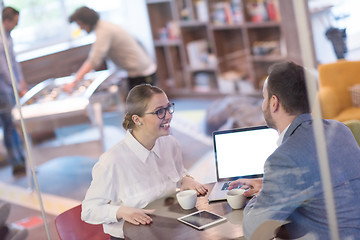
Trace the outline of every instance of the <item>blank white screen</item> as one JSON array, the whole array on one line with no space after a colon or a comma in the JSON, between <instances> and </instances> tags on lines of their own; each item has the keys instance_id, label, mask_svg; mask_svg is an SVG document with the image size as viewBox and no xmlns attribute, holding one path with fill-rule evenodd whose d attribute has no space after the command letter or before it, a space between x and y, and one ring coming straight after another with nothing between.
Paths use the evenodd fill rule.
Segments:
<instances>
[{"instance_id":1,"label":"blank white screen","mask_svg":"<svg viewBox=\"0 0 360 240\"><path fill-rule=\"evenodd\" d=\"M270 129L261 129L248 131L232 132L224 134L215 135L216 151L219 178L225 178L250 175L259 174L263 174L263 170L264 164L268 156L270 156L277 147L276 142L279 136L276 130L268 128Z\"/></svg>"}]
</instances>

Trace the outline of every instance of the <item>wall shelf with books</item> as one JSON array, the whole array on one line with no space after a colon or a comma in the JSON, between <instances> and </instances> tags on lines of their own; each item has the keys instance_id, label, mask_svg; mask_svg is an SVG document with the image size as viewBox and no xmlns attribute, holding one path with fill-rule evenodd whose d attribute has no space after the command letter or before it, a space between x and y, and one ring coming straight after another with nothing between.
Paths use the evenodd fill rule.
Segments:
<instances>
[{"instance_id":1,"label":"wall shelf with books","mask_svg":"<svg viewBox=\"0 0 360 240\"><path fill-rule=\"evenodd\" d=\"M218 92L217 79L216 72L212 69L205 69L203 70L195 71L191 72L191 86L192 84L191 90L195 92L200 92L204 93L209 92L213 93Z\"/></svg>"},{"instance_id":2,"label":"wall shelf with books","mask_svg":"<svg viewBox=\"0 0 360 240\"><path fill-rule=\"evenodd\" d=\"M263 81L267 74L267 68L274 63L285 60L292 60L302 65L299 40L296 33L289 29L295 29L295 22L293 10L293 1L287 0L171 0L165 1L157 0L147 0L149 16L158 62L158 74L160 85L170 94L184 94L199 93L212 95L217 94L237 94L232 90L224 90L224 84L232 85L236 85L236 81L247 81L256 88L261 88ZM234 81L232 84L227 81Z\"/></svg>"},{"instance_id":3,"label":"wall shelf with books","mask_svg":"<svg viewBox=\"0 0 360 240\"><path fill-rule=\"evenodd\" d=\"M187 28L191 27L195 28L196 27L207 27L208 23L207 22L197 21L192 20L187 21L181 20L183 21L179 21L179 26L181 27L185 27L183 28L189 27Z\"/></svg>"},{"instance_id":4,"label":"wall shelf with books","mask_svg":"<svg viewBox=\"0 0 360 240\"><path fill-rule=\"evenodd\" d=\"M181 43L180 39L155 39L154 42L154 46L156 47L173 46L180 46L181 44Z\"/></svg>"},{"instance_id":5,"label":"wall shelf with books","mask_svg":"<svg viewBox=\"0 0 360 240\"><path fill-rule=\"evenodd\" d=\"M265 22L250 22L244 23L244 26L248 28L257 28L274 27L280 27L281 23L277 21L269 21Z\"/></svg>"},{"instance_id":6,"label":"wall shelf with books","mask_svg":"<svg viewBox=\"0 0 360 240\"><path fill-rule=\"evenodd\" d=\"M264 82L266 78L268 73L267 71L268 69L274 62L264 61L256 61L258 62L253 62L252 67L253 65L253 72L251 72L255 75L253 76L257 81L253 84L257 84L256 85L255 87L259 88L262 87Z\"/></svg>"},{"instance_id":7,"label":"wall shelf with books","mask_svg":"<svg viewBox=\"0 0 360 240\"><path fill-rule=\"evenodd\" d=\"M214 67L208 66L198 67L194 67L188 66L190 67L186 68L186 71L194 73L199 72L203 72L216 73L217 69Z\"/></svg>"},{"instance_id":8,"label":"wall shelf with books","mask_svg":"<svg viewBox=\"0 0 360 240\"><path fill-rule=\"evenodd\" d=\"M171 2L171 0L147 0L147 4L151 4L166 3Z\"/></svg>"},{"instance_id":9,"label":"wall shelf with books","mask_svg":"<svg viewBox=\"0 0 360 240\"><path fill-rule=\"evenodd\" d=\"M286 56L276 55L268 55L266 56L251 56L250 59L254 62L277 62L284 61L286 60Z\"/></svg>"},{"instance_id":10,"label":"wall shelf with books","mask_svg":"<svg viewBox=\"0 0 360 240\"><path fill-rule=\"evenodd\" d=\"M210 30L216 31L217 30L235 29L241 29L245 26L242 24L231 24L233 25L228 24L224 24L222 25L211 25L209 26Z\"/></svg>"}]
</instances>

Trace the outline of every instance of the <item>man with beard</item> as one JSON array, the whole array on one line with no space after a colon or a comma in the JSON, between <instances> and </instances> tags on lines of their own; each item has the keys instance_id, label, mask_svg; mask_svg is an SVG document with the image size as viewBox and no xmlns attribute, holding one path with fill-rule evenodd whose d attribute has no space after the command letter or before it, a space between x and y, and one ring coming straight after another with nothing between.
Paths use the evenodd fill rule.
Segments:
<instances>
[{"instance_id":1,"label":"man with beard","mask_svg":"<svg viewBox=\"0 0 360 240\"><path fill-rule=\"evenodd\" d=\"M254 237L254 232L263 224L269 222L276 222L282 225L276 236L283 238L322 239L330 239L330 230L325 203L325 199L321 177L312 119L307 93L304 68L291 62L285 62L273 65L270 69L270 73L263 87L264 100L262 109L268 126L275 129L279 132L278 148L266 160L263 179L241 179L231 183L229 190L239 185L250 188L244 195L249 196L254 195L245 208L244 213L243 225L245 237L249 239ZM360 232L360 150L350 130L343 124L334 120L322 120L324 129L333 192L340 239L356 239Z\"/></svg>"}]
</instances>

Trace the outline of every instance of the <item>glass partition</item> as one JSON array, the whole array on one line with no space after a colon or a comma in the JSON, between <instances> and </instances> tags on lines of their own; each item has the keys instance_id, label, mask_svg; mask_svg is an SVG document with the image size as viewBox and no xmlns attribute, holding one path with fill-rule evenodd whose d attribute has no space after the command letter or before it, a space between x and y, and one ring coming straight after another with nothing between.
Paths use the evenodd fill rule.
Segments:
<instances>
[{"instance_id":1,"label":"glass partition","mask_svg":"<svg viewBox=\"0 0 360 240\"><path fill-rule=\"evenodd\" d=\"M50 240L56 233L53 225L54 217L74 206L81 204L92 179L91 171L99 156L124 138L126 133L122 126L124 115L124 97L118 88L125 76L107 69L89 73L77 85L71 93L64 91L63 86L73 80L73 75L47 79L34 84L24 96L15 95L17 104L12 111L13 120L20 135L26 153L27 169L27 176L13 177L3 177L4 186L12 191L11 184L22 189L17 192L27 201L34 201L35 209L41 210L45 228L43 236ZM136 13L140 8L146 17L146 1L137 4L132 1L83 1L58 0L46 1L12 1L4 0L4 5L11 4L21 9L20 25L12 32L15 50L20 52L86 36L78 31L77 26L68 23L67 18L77 7L84 4L100 12L105 19L117 23L124 23L128 18L133 19L125 24L130 31L141 32L130 28L144 29L134 20L142 14ZM188 98L171 97L170 101L175 103L175 113L171 123L172 133L179 142L182 148L185 166L194 177L204 184L216 181L213 142L207 128L209 112L220 106L219 100L230 100L235 97L218 94L216 98L209 96L202 98L194 94ZM326 141L337 134L325 132L322 120L324 107L331 107L318 101L319 90L322 86L317 76L318 62L314 61L312 49L313 42L312 33L305 22L307 18L315 17L308 15L307 1L293 1L295 29L298 34L301 47L303 66L315 74L306 75L308 91L312 108L317 153L319 157L320 172L328 220L331 227L331 240L340 239L338 230L344 223L337 219L336 212L339 197L335 190L340 186L334 186L332 173L337 171L328 161ZM257 95L247 95L249 103L255 103L249 108L244 107L241 111L231 110L232 118L247 114L255 116L247 125L266 123L262 117L259 121L258 116L262 116L261 106L262 98L258 95L263 90L257 89ZM247 60L259 65L271 65L274 60L267 58L259 61L255 58ZM152 40L139 33L138 38L145 39L144 44L154 52ZM230 129L237 127L230 118L224 119L222 127ZM232 26L220 30L222 32L239 30ZM151 4L168 2L161 0L148 0ZM351 25L351 35L356 36L355 25ZM351 60L360 59L355 53L351 52ZM5 200L9 200L12 194L2 193ZM347 148L347 139L337 147ZM14 85L15 77L12 72L12 81L13 89L18 89ZM351 84L351 88L360 82L355 80ZM170 46L156 46L166 52L165 48ZM348 202L347 196L342 196L342 200ZM256 26L250 26L256 33ZM344 176L348 173L338 173ZM351 101L349 94L347 101ZM342 164L347 164L345 159ZM348 194L356 194L356 191Z\"/></svg>"}]
</instances>

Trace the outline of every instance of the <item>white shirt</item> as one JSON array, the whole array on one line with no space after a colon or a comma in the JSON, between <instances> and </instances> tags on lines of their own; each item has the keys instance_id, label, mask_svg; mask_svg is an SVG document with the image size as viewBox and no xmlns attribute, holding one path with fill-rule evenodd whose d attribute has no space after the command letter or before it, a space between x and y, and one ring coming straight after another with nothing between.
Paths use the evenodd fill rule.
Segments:
<instances>
[{"instance_id":1,"label":"white shirt","mask_svg":"<svg viewBox=\"0 0 360 240\"><path fill-rule=\"evenodd\" d=\"M82 203L82 212L81 216L84 221L93 224L103 224L104 232L110 234L111 236L123 238L123 220L117 221L116 214L119 207L123 205L138 208L144 208L147 204L172 192L176 192L176 185L186 173L186 171L183 166L181 149L179 144L173 136L165 136L158 138L151 152L141 145L132 135L128 130L124 140L123 140L101 155L99 160L94 166L92 172L93 179L84 199Z\"/></svg>"},{"instance_id":2,"label":"white shirt","mask_svg":"<svg viewBox=\"0 0 360 240\"><path fill-rule=\"evenodd\" d=\"M279 136L278 140L277 141L277 146L280 146L281 145L286 132L287 132L288 129L290 125L290 123L282 132Z\"/></svg>"}]
</instances>

